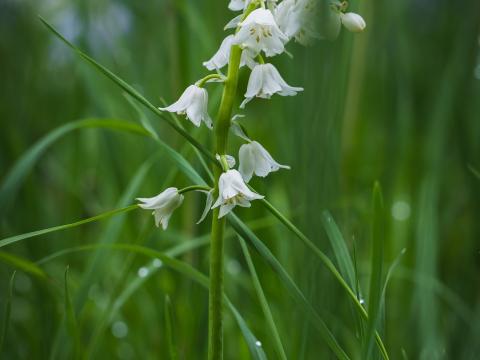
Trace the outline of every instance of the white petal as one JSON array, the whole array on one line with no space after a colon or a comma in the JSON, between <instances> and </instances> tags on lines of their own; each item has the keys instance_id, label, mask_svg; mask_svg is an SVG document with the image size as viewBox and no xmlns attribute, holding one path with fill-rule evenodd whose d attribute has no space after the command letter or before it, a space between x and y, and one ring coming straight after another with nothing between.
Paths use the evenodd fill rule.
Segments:
<instances>
[{"instance_id":1,"label":"white petal","mask_svg":"<svg viewBox=\"0 0 480 360\"><path fill-rule=\"evenodd\" d=\"M218 218L220 219L221 218L229 213L235 206L234 204L225 204L220 207L219 214Z\"/></svg>"},{"instance_id":2,"label":"white petal","mask_svg":"<svg viewBox=\"0 0 480 360\"><path fill-rule=\"evenodd\" d=\"M206 200L206 204L200 219L199 220L196 224L200 224L206 217L208 214L208 213L212 207L213 199L213 188L211 191L207 192L206 191L207 196Z\"/></svg>"},{"instance_id":3,"label":"white petal","mask_svg":"<svg viewBox=\"0 0 480 360\"><path fill-rule=\"evenodd\" d=\"M245 182L249 182L253 175L255 167L255 160L254 156L252 152L252 148L250 144L245 144L240 147L239 152L239 170Z\"/></svg>"},{"instance_id":4,"label":"white petal","mask_svg":"<svg viewBox=\"0 0 480 360\"><path fill-rule=\"evenodd\" d=\"M237 28L243 16L243 14L240 14L232 19L225 25L224 30L233 29L233 28Z\"/></svg>"},{"instance_id":5,"label":"white petal","mask_svg":"<svg viewBox=\"0 0 480 360\"><path fill-rule=\"evenodd\" d=\"M230 54L231 47L234 39L234 35L228 35L222 42L218 50L211 59L202 64L210 71L223 68L228 63Z\"/></svg>"}]
</instances>

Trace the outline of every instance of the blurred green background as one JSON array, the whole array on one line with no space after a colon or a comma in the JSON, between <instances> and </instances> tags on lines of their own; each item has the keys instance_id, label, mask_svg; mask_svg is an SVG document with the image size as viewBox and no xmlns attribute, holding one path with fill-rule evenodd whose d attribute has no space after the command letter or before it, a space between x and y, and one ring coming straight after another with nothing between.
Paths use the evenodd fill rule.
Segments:
<instances>
[{"instance_id":1,"label":"blurred green background","mask_svg":"<svg viewBox=\"0 0 480 360\"><path fill-rule=\"evenodd\" d=\"M367 290L371 259L372 187L377 179L383 188L385 224L385 269L406 248L387 288L381 332L392 359L478 359L480 352L480 1L408 0L402 1L352 1L350 9L363 15L367 23L366 32L356 35L343 30L336 41L318 41L307 49L291 42L287 49L295 56L272 59L289 84L306 88L294 98L275 97L270 101L255 100L247 106L243 123L253 138L261 142L279 162L293 167L252 183L336 262L325 229L325 209L330 212L354 257L360 284ZM130 84L157 106L175 100L184 88L206 74L201 62L209 59L224 37L223 27L232 16L226 2L183 0L130 1L114 0L0 0L0 238L71 222L134 203L137 196L152 196L169 186L183 187L191 184L168 154L151 139L134 134L91 127L55 133L56 128L80 119L112 119L139 124L140 115L117 86L84 62L40 23L38 13L55 26L67 38ZM9 321L0 355L1 359L73 359L77 357L104 359L169 359L171 343L180 359L201 359L206 357L208 292L191 280L144 256L103 248L57 254L66 249L97 243L133 243L164 251L200 238L201 245L177 256L207 275L208 271L208 246L209 218L200 225L195 225L204 207L204 195L188 194L165 232L155 228L150 213L139 210L104 221L15 243L0 249L0 298L2 327ZM262 207L254 203L252 209L235 211L270 248L352 358L360 358L361 336L350 300L320 261ZM252 250L253 259L288 359L329 359L335 357L271 268ZM279 359L237 237L229 236L226 248L226 292L262 345L268 358ZM250 359L248 348L233 317L225 310L225 359ZM161 139L184 155L202 175L206 174L191 148L161 120L145 112ZM45 136L59 136L48 146L40 146L24 176L6 184L11 170L33 146ZM211 148L211 133L204 127L198 129L182 119L182 123L195 138ZM211 116L217 111L221 87L209 84ZM76 325L71 324L64 288L67 265L68 284ZM41 271L20 264L18 258L38 263ZM14 269L19 269L9 298L9 280ZM232 140L229 152L237 157L239 141ZM165 325L171 311L172 342ZM249 76L242 70L240 95ZM168 294L171 306L165 305Z\"/></svg>"}]
</instances>

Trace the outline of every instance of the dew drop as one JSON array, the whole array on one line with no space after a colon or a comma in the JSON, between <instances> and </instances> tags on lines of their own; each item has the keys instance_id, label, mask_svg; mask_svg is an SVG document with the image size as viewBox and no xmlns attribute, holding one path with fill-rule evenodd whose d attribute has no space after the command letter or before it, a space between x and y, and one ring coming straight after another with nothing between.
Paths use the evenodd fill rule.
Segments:
<instances>
[{"instance_id":1,"label":"dew drop","mask_svg":"<svg viewBox=\"0 0 480 360\"><path fill-rule=\"evenodd\" d=\"M255 343L255 344L257 347L261 347L262 345L262 343L261 342L257 340Z\"/></svg>"},{"instance_id":2,"label":"dew drop","mask_svg":"<svg viewBox=\"0 0 480 360\"><path fill-rule=\"evenodd\" d=\"M404 221L408 219L410 217L411 209L409 204L405 201L400 200L393 203L391 210L392 217L396 220L400 221Z\"/></svg>"},{"instance_id":3,"label":"dew drop","mask_svg":"<svg viewBox=\"0 0 480 360\"><path fill-rule=\"evenodd\" d=\"M162 267L163 263L160 259L156 258L157 259L154 259L152 264L153 264L154 267L158 268Z\"/></svg>"},{"instance_id":4,"label":"dew drop","mask_svg":"<svg viewBox=\"0 0 480 360\"><path fill-rule=\"evenodd\" d=\"M142 278L146 277L147 275L148 277L149 271L146 267L142 267L138 269L138 276Z\"/></svg>"},{"instance_id":5,"label":"dew drop","mask_svg":"<svg viewBox=\"0 0 480 360\"><path fill-rule=\"evenodd\" d=\"M114 337L119 338L123 338L127 336L128 332L128 327L126 323L122 321L115 321L112 326L111 331Z\"/></svg>"},{"instance_id":6,"label":"dew drop","mask_svg":"<svg viewBox=\"0 0 480 360\"><path fill-rule=\"evenodd\" d=\"M359 302L362 306L365 302L366 301L362 298L360 298Z\"/></svg>"}]
</instances>

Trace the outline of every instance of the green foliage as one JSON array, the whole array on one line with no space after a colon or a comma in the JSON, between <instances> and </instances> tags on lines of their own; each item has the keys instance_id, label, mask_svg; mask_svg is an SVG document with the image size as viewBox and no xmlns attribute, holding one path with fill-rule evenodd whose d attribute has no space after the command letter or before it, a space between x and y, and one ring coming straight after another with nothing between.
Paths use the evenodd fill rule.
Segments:
<instances>
[{"instance_id":1,"label":"green foliage","mask_svg":"<svg viewBox=\"0 0 480 360\"><path fill-rule=\"evenodd\" d=\"M240 121L253 139L259 139L278 161L293 168L250 183L269 200L228 217L226 244L225 359L311 359L346 358L473 359L480 353L480 308L478 289L478 239L480 136L478 16L479 1L455 2L352 2L350 9L364 14L368 30L355 36L344 31L336 41L319 41L309 48L288 45L295 58L273 59L288 83L305 87L305 92L294 98L251 101ZM206 200L203 194L189 193L165 232L154 227L150 213L136 210L135 197L153 195L168 187L211 183L211 167L215 162L208 131L156 109L175 99L184 88L206 74L200 63L210 57L224 36L219 30L234 15L216 1L171 0L132 2L118 0L37 2L28 1L0 3L0 284L1 326L0 359L56 358L204 359L207 352L207 310L209 219L196 226ZM208 84L211 116L220 97L219 86ZM371 210L371 184L377 179L382 186L383 206L377 186ZM240 71L241 96L247 83L246 71ZM229 152L234 156L239 143L234 141Z\"/></svg>"}]
</instances>

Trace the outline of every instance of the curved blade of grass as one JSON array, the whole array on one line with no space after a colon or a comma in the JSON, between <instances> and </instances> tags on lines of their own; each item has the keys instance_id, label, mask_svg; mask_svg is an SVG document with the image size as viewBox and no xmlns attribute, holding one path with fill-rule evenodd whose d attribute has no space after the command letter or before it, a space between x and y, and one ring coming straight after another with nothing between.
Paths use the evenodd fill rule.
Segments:
<instances>
[{"instance_id":1,"label":"curved blade of grass","mask_svg":"<svg viewBox=\"0 0 480 360\"><path fill-rule=\"evenodd\" d=\"M64 277L65 285L65 315L67 331L73 340L74 347L73 354L73 359L81 359L80 348L80 334L75 314L75 311L71 299L68 287L68 275L69 267L67 266Z\"/></svg>"},{"instance_id":2,"label":"curved blade of grass","mask_svg":"<svg viewBox=\"0 0 480 360\"><path fill-rule=\"evenodd\" d=\"M18 269L23 271L27 273L42 279L47 279L48 277L44 270L34 263L28 260L23 258L6 252L0 251L0 260L13 266Z\"/></svg>"},{"instance_id":3,"label":"curved blade of grass","mask_svg":"<svg viewBox=\"0 0 480 360\"><path fill-rule=\"evenodd\" d=\"M175 360L178 358L175 349L173 337L173 321L172 306L171 301L168 295L165 296L164 313L164 321L165 335L167 346L167 351L170 360Z\"/></svg>"},{"instance_id":4,"label":"curved blade of grass","mask_svg":"<svg viewBox=\"0 0 480 360\"><path fill-rule=\"evenodd\" d=\"M86 128L102 128L119 131L127 132L139 135L149 136L149 133L136 124L126 121L112 119L90 118L65 124L53 130L33 145L16 163L6 176L0 188L0 217L4 214L7 209L7 205L12 201L18 189L21 185L25 177L36 163L38 159L52 144L65 135L75 130Z\"/></svg>"},{"instance_id":5,"label":"curved blade of grass","mask_svg":"<svg viewBox=\"0 0 480 360\"><path fill-rule=\"evenodd\" d=\"M369 317L367 324L366 340L363 351L363 359L371 359L372 349L373 351L374 336L379 320L382 301L383 268L384 246L384 215L383 200L381 192L381 188L378 182L375 182L373 190L373 208L372 239L371 271L370 282L368 308Z\"/></svg>"},{"instance_id":6,"label":"curved blade of grass","mask_svg":"<svg viewBox=\"0 0 480 360\"><path fill-rule=\"evenodd\" d=\"M0 240L0 248L23 240L59 231L65 230L101 220L117 215L131 211L140 208L135 204L124 208L112 210L95 216L72 223L48 228L31 232L13 236Z\"/></svg>"},{"instance_id":7,"label":"curved blade of grass","mask_svg":"<svg viewBox=\"0 0 480 360\"><path fill-rule=\"evenodd\" d=\"M259 253L275 272L288 290L293 299L299 304L301 309L308 315L308 318L318 330L327 344L335 355L340 359L350 359L341 347L322 319L310 304L286 271L270 251L254 233L233 214L230 214L228 218L229 223L243 239L247 239Z\"/></svg>"},{"instance_id":8,"label":"curved blade of grass","mask_svg":"<svg viewBox=\"0 0 480 360\"><path fill-rule=\"evenodd\" d=\"M97 62L92 58L84 53L59 33L54 27L41 17L39 18L48 29L68 46L77 53L80 57L118 85L120 87L131 96L147 108L165 121L176 131L184 137L194 146L208 158L215 162L216 162L215 157L187 132L172 121L169 117L164 115L159 109L152 104L135 89L119 77L102 65Z\"/></svg>"},{"instance_id":9,"label":"curved blade of grass","mask_svg":"<svg viewBox=\"0 0 480 360\"><path fill-rule=\"evenodd\" d=\"M356 282L355 270L352 259L348 250L348 248L342 234L341 233L332 216L328 211L322 211L322 222L323 226L326 231L336 258L340 272L347 281L352 289L355 289L357 281Z\"/></svg>"},{"instance_id":10,"label":"curved blade of grass","mask_svg":"<svg viewBox=\"0 0 480 360\"><path fill-rule=\"evenodd\" d=\"M4 315L2 326L2 333L0 339L0 354L2 353L9 326L11 312L11 308L13 293L16 271L14 271L10 277L8 294L7 297L5 306Z\"/></svg>"},{"instance_id":11,"label":"curved blade of grass","mask_svg":"<svg viewBox=\"0 0 480 360\"><path fill-rule=\"evenodd\" d=\"M254 265L246 244L242 237L238 236L239 241L241 245L243 253L249 269L256 292L258 297L265 317L267 321L268 326L272 335L275 346L276 351L279 358L283 360L288 360L280 338L275 322L259 279Z\"/></svg>"}]
</instances>

